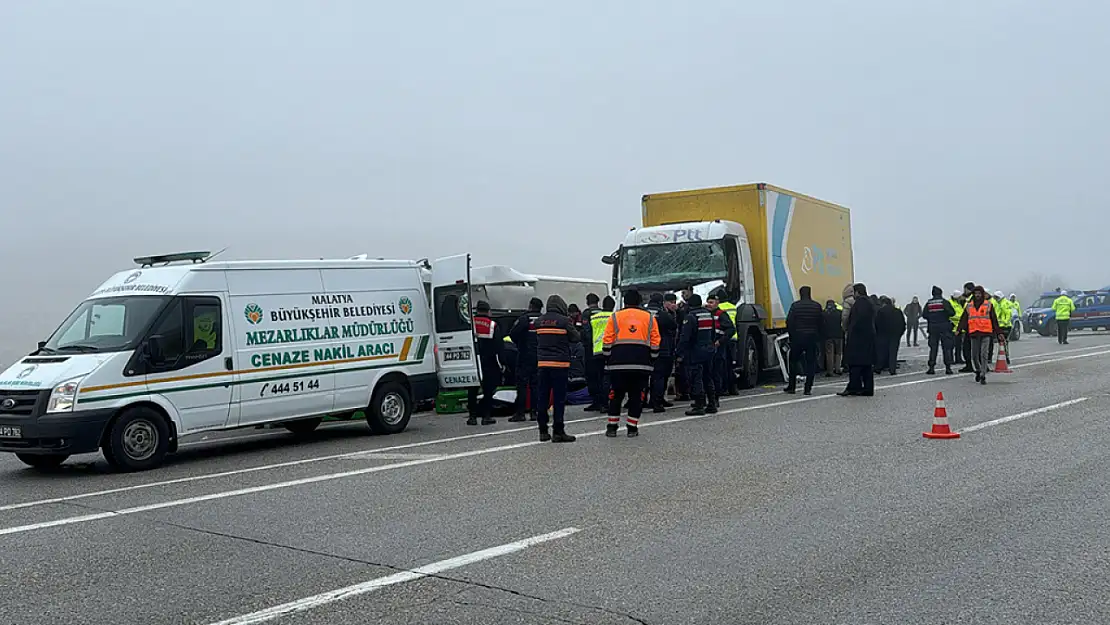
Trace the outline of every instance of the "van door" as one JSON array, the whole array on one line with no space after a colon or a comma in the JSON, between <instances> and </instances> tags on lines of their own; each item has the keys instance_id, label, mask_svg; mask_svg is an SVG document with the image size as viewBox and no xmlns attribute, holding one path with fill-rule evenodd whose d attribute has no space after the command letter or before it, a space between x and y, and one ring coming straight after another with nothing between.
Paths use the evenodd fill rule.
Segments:
<instances>
[{"instance_id":1,"label":"van door","mask_svg":"<svg viewBox=\"0 0 1110 625\"><path fill-rule=\"evenodd\" d=\"M476 358L476 345L471 316L470 289L470 254L465 254L439 259L432 263L432 290L434 337L438 380L441 388L463 388L481 385Z\"/></svg>"},{"instance_id":2,"label":"van door","mask_svg":"<svg viewBox=\"0 0 1110 625\"><path fill-rule=\"evenodd\" d=\"M162 395L175 408L180 418L181 434L200 429L223 427L229 425L233 388L237 378L233 368L231 338L226 329L225 309L221 297L213 295L176 297L153 327L146 344L146 380L150 394Z\"/></svg>"}]
</instances>

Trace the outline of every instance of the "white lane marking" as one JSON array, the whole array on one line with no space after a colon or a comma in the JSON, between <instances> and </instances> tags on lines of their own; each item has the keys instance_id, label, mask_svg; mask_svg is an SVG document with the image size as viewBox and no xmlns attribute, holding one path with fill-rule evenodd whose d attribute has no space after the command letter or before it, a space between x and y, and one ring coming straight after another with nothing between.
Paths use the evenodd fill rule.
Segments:
<instances>
[{"instance_id":1,"label":"white lane marking","mask_svg":"<svg viewBox=\"0 0 1110 625\"><path fill-rule=\"evenodd\" d=\"M534 440L524 442L400 462L292 480L150 504L101 513L71 517L24 525L0 528L0 536L28 532L43 529L184 506L199 503L329 481L451 460L497 453L541 445L551 445ZM823 394L720 411L716 414L685 416L642 423L641 428L685 422L834 398L835 394ZM888 389L961 378L948 376L938 379L915 380L880 386L876 390ZM1026 367L1053 362L1110 354L1110 349L1101 352L1086 354L1022 365ZM579 439L604 434L604 429L577 434Z\"/></svg>"},{"instance_id":2,"label":"white lane marking","mask_svg":"<svg viewBox=\"0 0 1110 625\"><path fill-rule=\"evenodd\" d=\"M435 439L380 448L320 456L259 466L171 479L37 500L9 504L0 506L0 512L60 503L145 489L221 478L306 464L348 458L369 453L381 453L487 437L534 431L535 425ZM1011 365L1012 369L1106 354L1110 349L1089 354L1079 354L1056 359ZM928 377L920 380L884 386L877 388L891 388L916 384L949 380L956 376ZM781 391L749 394L738 397L722 398L722 401L732 401L749 400L774 395ZM567 420L567 423L580 423L600 420L605 417L588 417L580 419ZM1052 355L1087 350L1095 347L1064 350L1035 355ZM842 386L844 381L816 384L815 388ZM909 375L917 377L925 374L918 372ZM228 442L240 439L230 438ZM719 414L731 412L723 411Z\"/></svg>"},{"instance_id":3,"label":"white lane marking","mask_svg":"<svg viewBox=\"0 0 1110 625\"><path fill-rule=\"evenodd\" d=\"M1089 400L1086 396L1075 399L1024 412L981 423L976 424L966 427L958 432L962 434L1009 422L1027 417L1045 413L1076 404Z\"/></svg>"},{"instance_id":4,"label":"white lane marking","mask_svg":"<svg viewBox=\"0 0 1110 625\"><path fill-rule=\"evenodd\" d=\"M482 550L421 566L410 571L405 571L371 580L358 584L322 593L248 614L234 617L210 625L253 625L372 592L388 586L409 582L490 559L518 552L533 546L567 537L581 531L577 528L570 527L561 530Z\"/></svg>"}]
</instances>

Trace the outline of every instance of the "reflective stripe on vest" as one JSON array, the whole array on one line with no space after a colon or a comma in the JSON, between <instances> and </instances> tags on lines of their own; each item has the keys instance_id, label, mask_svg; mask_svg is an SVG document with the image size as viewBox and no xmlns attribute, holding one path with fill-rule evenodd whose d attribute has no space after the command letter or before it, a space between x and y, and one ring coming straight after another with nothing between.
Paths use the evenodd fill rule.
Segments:
<instances>
[{"instance_id":1,"label":"reflective stripe on vest","mask_svg":"<svg viewBox=\"0 0 1110 625\"><path fill-rule=\"evenodd\" d=\"M649 312L642 309L625 309L620 312L631 311L645 312L647 317L647 327L641 338L638 334L638 329L636 335L629 333L622 336L622 332L619 323L620 314L616 314L612 316L611 321L613 327L615 338L611 344L603 345L603 348L610 348L617 345L642 345L651 348L650 338L652 329L655 321L654 316ZM635 328L630 328L630 330L635 330Z\"/></svg>"},{"instance_id":2,"label":"reflective stripe on vest","mask_svg":"<svg viewBox=\"0 0 1110 625\"><path fill-rule=\"evenodd\" d=\"M993 326L991 322L991 305L988 301L984 301L982 305L977 307L973 304L969 304L966 309L968 316L968 332L972 334L976 332L990 334L993 332Z\"/></svg>"},{"instance_id":3,"label":"reflective stripe on vest","mask_svg":"<svg viewBox=\"0 0 1110 625\"><path fill-rule=\"evenodd\" d=\"M591 316L590 321L592 340L592 355L600 355L603 350L603 342L604 334L610 318L614 315L612 311L596 311Z\"/></svg>"},{"instance_id":4,"label":"reflective stripe on vest","mask_svg":"<svg viewBox=\"0 0 1110 625\"><path fill-rule=\"evenodd\" d=\"M484 339L494 339L496 324L490 317L474 316L474 330L477 338Z\"/></svg>"}]
</instances>

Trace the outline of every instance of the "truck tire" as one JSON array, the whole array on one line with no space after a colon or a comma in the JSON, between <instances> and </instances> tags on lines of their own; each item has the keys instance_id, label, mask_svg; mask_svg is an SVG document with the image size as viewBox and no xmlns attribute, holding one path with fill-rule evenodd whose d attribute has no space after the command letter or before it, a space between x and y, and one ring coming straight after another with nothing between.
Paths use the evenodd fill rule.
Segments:
<instances>
[{"instance_id":1,"label":"truck tire","mask_svg":"<svg viewBox=\"0 0 1110 625\"><path fill-rule=\"evenodd\" d=\"M170 430L163 415L153 409L141 406L126 410L112 423L102 448L103 454L113 468L125 472L143 471L158 467L163 463L170 445Z\"/></svg>"},{"instance_id":2,"label":"truck tire","mask_svg":"<svg viewBox=\"0 0 1110 625\"><path fill-rule=\"evenodd\" d=\"M757 385L760 371L760 363L758 347L754 335L748 334L745 339L741 354L741 362L742 368L739 376L738 383L741 389L749 389L753 388Z\"/></svg>"},{"instance_id":3,"label":"truck tire","mask_svg":"<svg viewBox=\"0 0 1110 625\"><path fill-rule=\"evenodd\" d=\"M39 470L49 470L58 468L69 456L68 454L28 454L16 453L17 458L25 464Z\"/></svg>"},{"instance_id":4,"label":"truck tire","mask_svg":"<svg viewBox=\"0 0 1110 625\"><path fill-rule=\"evenodd\" d=\"M287 430L297 436L304 436L309 434L316 430L318 426L322 423L323 419L319 417L286 422L281 424Z\"/></svg>"},{"instance_id":5,"label":"truck tire","mask_svg":"<svg viewBox=\"0 0 1110 625\"><path fill-rule=\"evenodd\" d=\"M367 423L374 434L394 434L402 432L407 426L413 411L413 402L408 388L402 383L394 378L381 382L375 390L366 414Z\"/></svg>"}]
</instances>

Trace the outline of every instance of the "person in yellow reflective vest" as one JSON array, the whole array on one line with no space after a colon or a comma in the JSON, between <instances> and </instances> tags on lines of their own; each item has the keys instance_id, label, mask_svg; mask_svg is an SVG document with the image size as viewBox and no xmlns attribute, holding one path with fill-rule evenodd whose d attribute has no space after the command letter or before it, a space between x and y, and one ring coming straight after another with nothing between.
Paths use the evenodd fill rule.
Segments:
<instances>
[{"instance_id":1,"label":"person in yellow reflective vest","mask_svg":"<svg viewBox=\"0 0 1110 625\"><path fill-rule=\"evenodd\" d=\"M725 345L725 361L726 365L724 369L725 383L726 387L721 394L727 394L731 396L735 396L739 395L739 391L735 371L736 356L739 350L738 333ZM734 329L736 325L737 306L725 299L726 295L723 292L719 294L720 300L718 306L729 318Z\"/></svg>"},{"instance_id":2,"label":"person in yellow reflective vest","mask_svg":"<svg viewBox=\"0 0 1110 625\"><path fill-rule=\"evenodd\" d=\"M1000 328L1001 332L1004 336L1009 337L1012 331L1012 321L1013 309L1009 300L1005 298L1002 291L998 290L993 293L992 302ZM988 362L992 362L994 353L994 341L992 337L988 355ZM1009 351L1007 348L1007 362L1009 359Z\"/></svg>"},{"instance_id":3,"label":"person in yellow reflective vest","mask_svg":"<svg viewBox=\"0 0 1110 625\"><path fill-rule=\"evenodd\" d=\"M962 295L962 291L953 291L952 295L949 301L952 305L955 314L951 319L954 336L953 357L953 364L965 364L963 356L962 342L962 338L955 334L958 328L959 321L963 314L964 308L960 301Z\"/></svg>"},{"instance_id":4,"label":"person in yellow reflective vest","mask_svg":"<svg viewBox=\"0 0 1110 625\"><path fill-rule=\"evenodd\" d=\"M584 409L588 412L599 412L603 410L607 410L609 390L609 377L605 369L605 359L603 351L603 345L604 335L610 319L614 315L615 301L611 296L606 296L602 302L602 306L600 310L588 305L583 321L584 330L587 330L589 339L587 365L587 381L592 402Z\"/></svg>"},{"instance_id":5,"label":"person in yellow reflective vest","mask_svg":"<svg viewBox=\"0 0 1110 625\"><path fill-rule=\"evenodd\" d=\"M1055 319L1058 330L1058 343L1064 345L1068 345L1068 332L1070 324L1070 318L1071 314L1076 308L1073 299L1062 291L1053 303L1051 307L1055 314Z\"/></svg>"}]
</instances>

